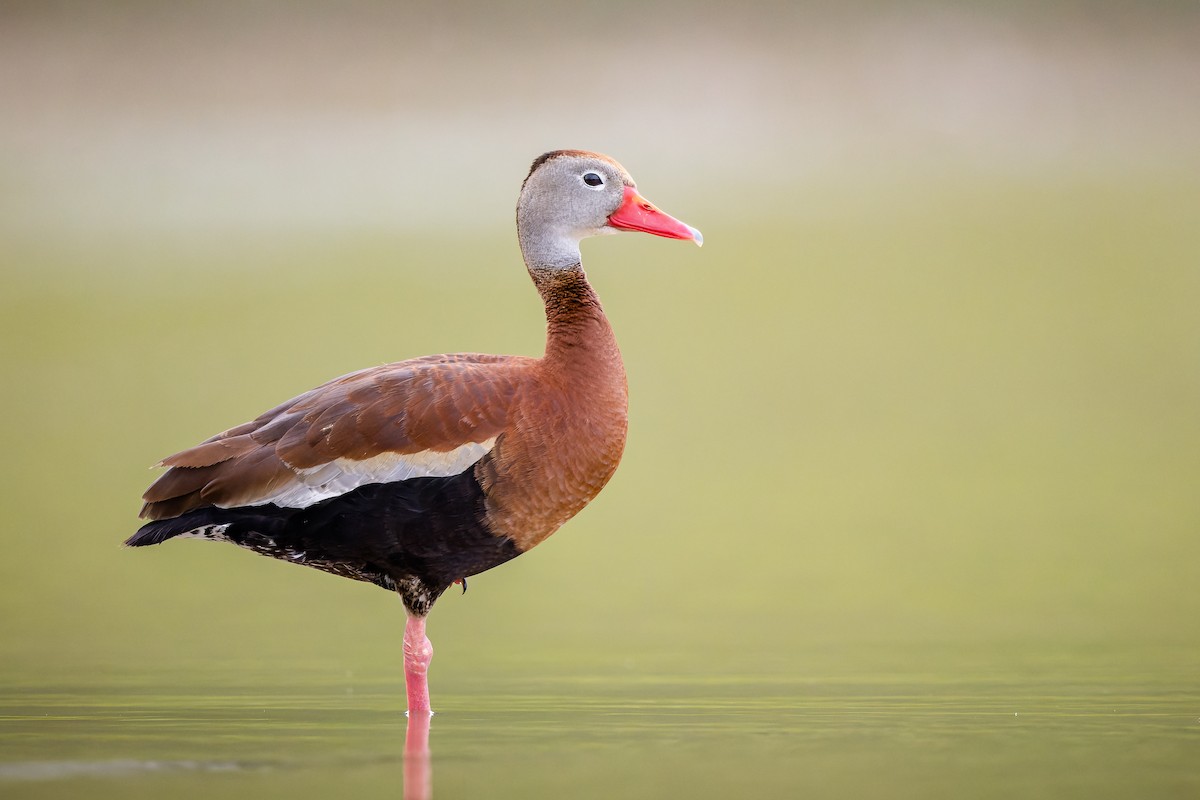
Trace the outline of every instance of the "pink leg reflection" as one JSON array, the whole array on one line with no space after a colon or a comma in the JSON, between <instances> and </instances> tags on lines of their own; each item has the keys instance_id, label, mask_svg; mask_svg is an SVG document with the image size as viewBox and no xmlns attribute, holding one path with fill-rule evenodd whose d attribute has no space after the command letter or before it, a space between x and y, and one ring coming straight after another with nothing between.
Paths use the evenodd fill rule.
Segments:
<instances>
[{"instance_id":1,"label":"pink leg reflection","mask_svg":"<svg viewBox=\"0 0 1200 800\"><path fill-rule=\"evenodd\" d=\"M430 758L429 735L432 712L430 705L427 677L428 670L432 659L433 649L425 633L425 618L409 614L407 621L403 643L405 678L408 704L404 765L404 800L430 800L432 796L432 770Z\"/></svg>"},{"instance_id":2,"label":"pink leg reflection","mask_svg":"<svg viewBox=\"0 0 1200 800\"><path fill-rule=\"evenodd\" d=\"M426 713L413 713L409 712L407 725L404 761L404 800L432 800L432 769L430 757L429 738L431 715Z\"/></svg>"}]
</instances>

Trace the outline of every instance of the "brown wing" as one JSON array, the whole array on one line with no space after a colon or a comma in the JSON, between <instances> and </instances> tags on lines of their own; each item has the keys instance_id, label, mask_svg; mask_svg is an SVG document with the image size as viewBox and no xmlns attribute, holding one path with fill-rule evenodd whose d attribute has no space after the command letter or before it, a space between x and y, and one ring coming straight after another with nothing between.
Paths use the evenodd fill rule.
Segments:
<instances>
[{"instance_id":1,"label":"brown wing","mask_svg":"<svg viewBox=\"0 0 1200 800\"><path fill-rule=\"evenodd\" d=\"M145 493L141 517L154 520L173 517L206 504L227 507L268 503L302 506L363 484L463 469L488 450L507 425L510 409L525 382L531 358L465 354L422 358L364 370L340 377L282 404L255 419L163 460L160 465L170 468Z\"/></svg>"}]
</instances>

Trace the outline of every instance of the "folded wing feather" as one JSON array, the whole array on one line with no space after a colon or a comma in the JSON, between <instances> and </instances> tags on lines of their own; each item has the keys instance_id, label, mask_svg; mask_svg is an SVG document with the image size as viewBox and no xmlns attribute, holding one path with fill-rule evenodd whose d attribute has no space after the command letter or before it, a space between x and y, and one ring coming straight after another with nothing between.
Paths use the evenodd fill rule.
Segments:
<instances>
[{"instance_id":1,"label":"folded wing feather","mask_svg":"<svg viewBox=\"0 0 1200 800\"><path fill-rule=\"evenodd\" d=\"M161 461L169 469L144 493L143 519L166 519L204 505L227 507L273 503L289 507L305 507L362 485L460 473L490 451L508 423L509 413L524 384L531 359L468 354L424 358L377 367L343 376L305 393L248 422Z\"/></svg>"}]
</instances>

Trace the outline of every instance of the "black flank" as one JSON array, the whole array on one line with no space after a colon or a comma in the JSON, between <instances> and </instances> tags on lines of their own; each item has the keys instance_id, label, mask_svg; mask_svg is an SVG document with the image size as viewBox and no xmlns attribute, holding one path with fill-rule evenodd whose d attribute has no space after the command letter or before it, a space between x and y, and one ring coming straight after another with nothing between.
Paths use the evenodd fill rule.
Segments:
<instances>
[{"instance_id":1,"label":"black flank","mask_svg":"<svg viewBox=\"0 0 1200 800\"><path fill-rule=\"evenodd\" d=\"M398 482L366 485L303 509L283 508L272 504L224 509L206 506L175 518L148 523L125 543L132 546L154 545L180 534L193 533L224 539L261 554L297 563L399 592L410 611L422 615L451 583L482 572L516 557L521 552L509 538L492 534L486 524L485 496L472 469L451 477L416 478Z\"/></svg>"}]
</instances>

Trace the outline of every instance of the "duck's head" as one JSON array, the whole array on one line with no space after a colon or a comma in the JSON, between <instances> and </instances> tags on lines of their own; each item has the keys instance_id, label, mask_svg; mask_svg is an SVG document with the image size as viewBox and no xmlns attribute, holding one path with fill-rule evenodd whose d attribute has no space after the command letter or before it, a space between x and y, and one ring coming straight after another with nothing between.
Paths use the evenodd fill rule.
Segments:
<instances>
[{"instance_id":1,"label":"duck's head","mask_svg":"<svg viewBox=\"0 0 1200 800\"><path fill-rule=\"evenodd\" d=\"M532 268L570 268L580 264L578 243L586 237L622 231L639 231L669 238L694 240L699 246L703 240L699 231L661 211L639 194L631 176L619 163L602 154L576 150L560 150L546 153L535 160L523 185L517 205L518 236L527 264Z\"/></svg>"}]
</instances>

